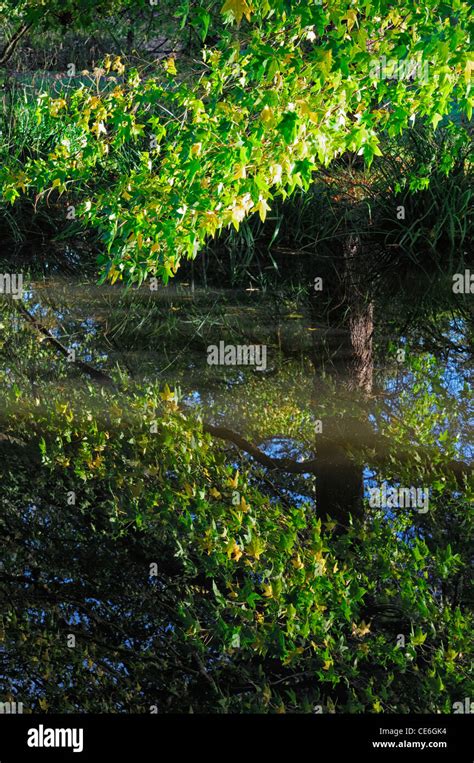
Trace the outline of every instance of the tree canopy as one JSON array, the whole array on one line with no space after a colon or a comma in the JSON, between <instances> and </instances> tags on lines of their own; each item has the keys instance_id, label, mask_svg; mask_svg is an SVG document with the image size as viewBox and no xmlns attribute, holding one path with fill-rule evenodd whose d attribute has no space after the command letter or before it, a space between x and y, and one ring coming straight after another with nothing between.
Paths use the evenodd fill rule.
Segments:
<instances>
[{"instance_id":1,"label":"tree canopy","mask_svg":"<svg viewBox=\"0 0 474 763\"><path fill-rule=\"evenodd\" d=\"M106 57L95 78L106 76L112 84L106 90L84 85L58 98L44 93L38 102L37 119L51 125L55 133L47 156L33 157L22 167L3 167L0 178L4 198L13 203L20 193L65 194L83 221L99 229L107 251L102 263L105 277L140 283L151 272L166 281L175 273L183 257L194 257L208 238L227 225L238 227L248 215L258 213L264 221L275 194L288 195L299 187L308 188L314 171L348 150L360 153L369 165L379 151L380 134L398 135L418 118L435 125L462 112L472 116L468 46L469 5L463 2L443 3L433 0L403 7L384 0L360 2L356 9L350 0L333 3L235 0L224 4L217 42L204 48L201 61L181 72L174 57L164 60L158 70L126 71L120 57ZM118 157L125 153L129 171L117 173ZM89 191L92 176L95 188Z\"/></svg>"}]
</instances>

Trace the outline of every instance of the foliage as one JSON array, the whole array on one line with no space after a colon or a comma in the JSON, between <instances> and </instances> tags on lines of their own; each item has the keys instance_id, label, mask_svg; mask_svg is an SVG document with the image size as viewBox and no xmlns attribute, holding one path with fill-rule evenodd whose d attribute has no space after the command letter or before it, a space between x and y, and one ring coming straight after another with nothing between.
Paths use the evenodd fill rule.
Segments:
<instances>
[{"instance_id":1,"label":"foliage","mask_svg":"<svg viewBox=\"0 0 474 763\"><path fill-rule=\"evenodd\" d=\"M4 168L0 175L3 198L12 203L23 192L67 194L84 221L100 230L108 252L102 259L104 277L140 282L151 272L166 281L175 273L183 257L194 257L207 238L226 226L238 227L249 214L258 213L264 221L275 194L287 195L310 184L314 170L347 151L359 152L369 165L380 152L380 131L396 136L421 117L434 126L455 108L471 115L470 70L467 49L468 5L457 0L454 6L426 0L420 5L393 8L389 2L366 0L355 10L349 0L328 4L260 0L251 4L238 1L223 5L224 26L215 45L204 50L202 65L179 75L179 63L172 58L165 60L162 72L141 74L133 69L112 89L82 87L67 97L40 96L37 113L39 121L54 122L57 137L49 154L31 159L22 170L14 166ZM421 70L427 65L429 75L397 78L381 76L382 59L413 61ZM117 172L117 153L125 146L138 146L137 159L127 175ZM116 78L126 74L121 58L110 56L104 60L103 73ZM91 187L92 178L101 178L97 188Z\"/></svg>"},{"instance_id":2,"label":"foliage","mask_svg":"<svg viewBox=\"0 0 474 763\"><path fill-rule=\"evenodd\" d=\"M161 4L157 13L147 2L0 0L0 15L6 19L0 61L22 56L21 39L59 39L66 30L93 34L99 22L111 32L132 22L186 41L176 55L135 67L115 40L104 60L78 82L47 81L37 100L16 89L6 72L0 142L0 195L3 217L17 239L58 228L61 210L72 206L76 218L62 236L89 228L100 238L102 277L113 284L91 299L82 256L75 258L81 277L64 297L57 285L29 284L22 302L3 297L0 306L0 451L2 562L0 566L2 701L21 700L27 711L174 712L452 712L453 703L473 695L468 671L472 652L472 485L467 483L472 396L464 373L472 343L468 296L453 295L450 270L463 260L469 220L468 157L465 117L471 117L470 64L467 51L469 8L462 0L395 5L387 0L317 2L311 0L197 0ZM255 308L255 295L195 298L194 289L124 290L117 281L140 284L149 274L167 280L223 229L227 229L235 274L250 272L259 234L265 239L271 268L278 272L276 244L310 251L304 272L283 263L295 287L291 295L282 283ZM299 459L314 455L344 487L348 506L353 507L350 478L356 472L361 484L418 485L429 491L429 511L372 507L366 497L357 516L319 499L323 473L264 466L208 434L206 402L215 423L238 422L242 434L270 453L280 439ZM346 253L341 244L354 231L361 244L364 308L373 301L375 319L366 312L367 346L355 348L376 371L369 395L331 377L331 355L351 375L350 340L355 339L361 305L351 300L347 269L335 279ZM218 334L232 341L266 342L270 363L266 372L206 366L205 348ZM414 67L413 76L381 73L380 64L391 60ZM89 370L94 363L103 387L80 384L78 374ZM317 267L329 289L307 301ZM406 207L408 220L397 226L392 213L398 202ZM203 264L204 282L209 264L216 284L223 285L210 257ZM65 358L71 346L78 350L76 363ZM315 419L325 428L315 436Z\"/></svg>"},{"instance_id":3,"label":"foliage","mask_svg":"<svg viewBox=\"0 0 474 763\"><path fill-rule=\"evenodd\" d=\"M310 503L295 505L272 498L243 461L238 469L202 429L198 415L177 406L177 393L168 389L122 387L118 392L75 388L37 389L35 398L13 385L3 400L5 433L15 432L15 443L2 442L2 533L5 553L0 582L9 589L3 608L2 674L8 676L8 694L41 711L149 711L150 705L166 711L312 712L317 705L324 712L452 712L452 703L469 695L468 672L471 621L466 608L469 551L467 502L443 487L427 520L414 523L411 511L390 515L368 506L365 519L341 535L330 520L316 516ZM76 636L76 646L67 646L70 633Z\"/></svg>"}]
</instances>

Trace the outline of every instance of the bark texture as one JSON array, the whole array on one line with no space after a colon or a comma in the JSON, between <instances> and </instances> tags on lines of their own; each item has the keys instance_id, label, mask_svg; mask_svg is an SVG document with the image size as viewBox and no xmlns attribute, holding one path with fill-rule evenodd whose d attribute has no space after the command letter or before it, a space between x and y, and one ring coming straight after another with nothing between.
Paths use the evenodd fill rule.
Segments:
<instances>
[{"instance_id":1,"label":"bark texture","mask_svg":"<svg viewBox=\"0 0 474 763\"><path fill-rule=\"evenodd\" d=\"M314 332L313 361L315 369L314 402L316 409L321 396L328 394L328 381L332 384L338 403L356 396L362 398L371 393L373 381L373 329L374 325L373 306L369 296L368 282L364 272L364 261L361 244L356 236L348 236L344 243L341 269L334 284L328 283L329 294L328 329L322 337L320 332ZM346 525L350 516L361 516L363 511L363 466L354 462L348 452L351 445L359 440L367 430L367 421L346 415L337 415L323 419L323 437L316 444L317 467L316 502L318 513L323 517L327 515Z\"/></svg>"}]
</instances>

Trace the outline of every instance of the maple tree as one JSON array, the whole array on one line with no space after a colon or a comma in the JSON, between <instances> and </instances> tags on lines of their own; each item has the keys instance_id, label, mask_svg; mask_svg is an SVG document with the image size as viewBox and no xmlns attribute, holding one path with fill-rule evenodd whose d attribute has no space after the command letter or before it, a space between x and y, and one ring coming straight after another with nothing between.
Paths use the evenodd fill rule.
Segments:
<instances>
[{"instance_id":1,"label":"maple tree","mask_svg":"<svg viewBox=\"0 0 474 763\"><path fill-rule=\"evenodd\" d=\"M101 74L122 79L110 88L84 87L58 98L44 93L38 101L37 119L54 128L55 138L49 154L32 157L23 167L5 166L0 174L3 198L13 203L20 193L35 193L39 198L64 193L84 224L98 228L105 250L100 259L104 278L140 283L151 273L168 281L184 258L194 258L207 239L229 224L237 228L246 217L257 212L264 221L275 194L289 195L298 187L308 188L315 170L347 151L360 153L368 164L380 153L380 132L397 135L421 118L435 126L458 110L472 115L471 64L467 50L470 9L466 2L443 3L427 0L414 6L395 5L387 0L366 0L355 7L350 0L328 3L307 1L229 0L222 7L223 22L216 43L204 49L201 63L180 72L180 60L168 59L154 73L126 69L119 57L106 57ZM382 71L385 59L413 61L416 75L392 78ZM126 149L129 170L118 172L118 159ZM416 71L428 71L427 76L417 76Z\"/></svg>"}]
</instances>

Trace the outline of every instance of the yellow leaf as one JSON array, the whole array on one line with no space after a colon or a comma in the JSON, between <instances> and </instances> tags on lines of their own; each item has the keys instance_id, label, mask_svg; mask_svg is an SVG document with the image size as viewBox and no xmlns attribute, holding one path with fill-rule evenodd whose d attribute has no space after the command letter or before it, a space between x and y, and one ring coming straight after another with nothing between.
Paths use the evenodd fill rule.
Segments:
<instances>
[{"instance_id":1,"label":"yellow leaf","mask_svg":"<svg viewBox=\"0 0 474 763\"><path fill-rule=\"evenodd\" d=\"M232 208L231 213L231 220L237 231L239 229L240 221L241 223L245 216L245 207L240 202L235 202Z\"/></svg>"},{"instance_id":2,"label":"yellow leaf","mask_svg":"<svg viewBox=\"0 0 474 763\"><path fill-rule=\"evenodd\" d=\"M210 555L212 551L214 546L213 537L213 531L209 528L204 534L204 539L203 546L205 550L206 550L208 555Z\"/></svg>"},{"instance_id":3,"label":"yellow leaf","mask_svg":"<svg viewBox=\"0 0 474 763\"><path fill-rule=\"evenodd\" d=\"M173 57L169 57L164 63L164 67L168 74L176 75L177 73L176 67L175 65L175 61Z\"/></svg>"},{"instance_id":4,"label":"yellow leaf","mask_svg":"<svg viewBox=\"0 0 474 763\"><path fill-rule=\"evenodd\" d=\"M318 574L322 575L324 574L326 569L327 559L323 557L322 551L320 549L314 556L318 570Z\"/></svg>"},{"instance_id":5,"label":"yellow leaf","mask_svg":"<svg viewBox=\"0 0 474 763\"><path fill-rule=\"evenodd\" d=\"M25 193L26 193L26 185L29 181L29 179L24 172L20 172L17 177L16 180L16 187L20 189Z\"/></svg>"},{"instance_id":6,"label":"yellow leaf","mask_svg":"<svg viewBox=\"0 0 474 763\"><path fill-rule=\"evenodd\" d=\"M246 170L246 166L244 165L237 165L234 174L234 179L245 179L247 176Z\"/></svg>"},{"instance_id":7,"label":"yellow leaf","mask_svg":"<svg viewBox=\"0 0 474 763\"><path fill-rule=\"evenodd\" d=\"M397 10L393 9L389 14L388 13L387 20L391 22L395 27L399 25L402 20L402 17Z\"/></svg>"},{"instance_id":8,"label":"yellow leaf","mask_svg":"<svg viewBox=\"0 0 474 763\"><path fill-rule=\"evenodd\" d=\"M125 69L125 67L121 60L119 56L116 56L113 63L112 68L120 75L124 73Z\"/></svg>"},{"instance_id":9,"label":"yellow leaf","mask_svg":"<svg viewBox=\"0 0 474 763\"><path fill-rule=\"evenodd\" d=\"M264 593L263 594L265 597L270 598L273 596L273 592L272 585L270 584L263 584Z\"/></svg>"},{"instance_id":10,"label":"yellow leaf","mask_svg":"<svg viewBox=\"0 0 474 763\"><path fill-rule=\"evenodd\" d=\"M163 390L160 394L161 399L165 401L166 402L175 402L176 398L175 392L171 392L170 388L169 388L168 384L166 384Z\"/></svg>"},{"instance_id":11,"label":"yellow leaf","mask_svg":"<svg viewBox=\"0 0 474 763\"><path fill-rule=\"evenodd\" d=\"M357 13L356 11L351 9L347 13L346 17L347 21L348 30L351 31L355 24L357 19Z\"/></svg>"},{"instance_id":12,"label":"yellow leaf","mask_svg":"<svg viewBox=\"0 0 474 763\"><path fill-rule=\"evenodd\" d=\"M270 181L272 184L276 183L280 183L282 179L282 173L283 169L281 165L279 164L275 164L270 167Z\"/></svg>"},{"instance_id":13,"label":"yellow leaf","mask_svg":"<svg viewBox=\"0 0 474 763\"><path fill-rule=\"evenodd\" d=\"M221 10L221 13L232 13L232 14L239 25L244 14L249 22L250 20L251 12L251 8L246 0L226 0L226 1Z\"/></svg>"},{"instance_id":14,"label":"yellow leaf","mask_svg":"<svg viewBox=\"0 0 474 763\"><path fill-rule=\"evenodd\" d=\"M221 497L221 494L216 488L212 487L209 492L211 496L217 499Z\"/></svg>"},{"instance_id":15,"label":"yellow leaf","mask_svg":"<svg viewBox=\"0 0 474 763\"><path fill-rule=\"evenodd\" d=\"M301 560L299 555L299 553L293 561L292 562L293 567L298 570L303 568L305 566L304 565Z\"/></svg>"},{"instance_id":16,"label":"yellow leaf","mask_svg":"<svg viewBox=\"0 0 474 763\"><path fill-rule=\"evenodd\" d=\"M112 284L114 284L121 274L120 272L115 265L113 263L109 270L108 274L108 278L109 278Z\"/></svg>"},{"instance_id":17,"label":"yellow leaf","mask_svg":"<svg viewBox=\"0 0 474 763\"><path fill-rule=\"evenodd\" d=\"M65 108L67 105L65 100L61 98L60 99L52 100L50 104L50 112L51 116L57 116L58 113L60 109Z\"/></svg>"},{"instance_id":18,"label":"yellow leaf","mask_svg":"<svg viewBox=\"0 0 474 763\"><path fill-rule=\"evenodd\" d=\"M46 698L43 698L39 699L39 705L42 711L47 711L49 706L47 701Z\"/></svg>"},{"instance_id":19,"label":"yellow leaf","mask_svg":"<svg viewBox=\"0 0 474 763\"><path fill-rule=\"evenodd\" d=\"M362 637L366 635L370 632L370 624L371 623L367 624L363 620L360 626L357 626L354 622L352 625L352 634L359 637Z\"/></svg>"},{"instance_id":20,"label":"yellow leaf","mask_svg":"<svg viewBox=\"0 0 474 763\"><path fill-rule=\"evenodd\" d=\"M311 122L316 123L318 122L318 115L316 112L312 111L310 106L307 101L303 100L299 100L296 102L300 109L301 113L309 118Z\"/></svg>"},{"instance_id":21,"label":"yellow leaf","mask_svg":"<svg viewBox=\"0 0 474 763\"><path fill-rule=\"evenodd\" d=\"M239 561L243 553L241 549L238 545L234 539L228 543L227 549L227 556L235 561Z\"/></svg>"},{"instance_id":22,"label":"yellow leaf","mask_svg":"<svg viewBox=\"0 0 474 763\"><path fill-rule=\"evenodd\" d=\"M219 225L219 219L217 215L214 211L206 211L203 222L203 226L206 231L213 236Z\"/></svg>"},{"instance_id":23,"label":"yellow leaf","mask_svg":"<svg viewBox=\"0 0 474 763\"><path fill-rule=\"evenodd\" d=\"M235 475L234 478L229 478L227 484L231 487L235 489L237 488L239 479L239 470L237 470Z\"/></svg>"},{"instance_id":24,"label":"yellow leaf","mask_svg":"<svg viewBox=\"0 0 474 763\"><path fill-rule=\"evenodd\" d=\"M265 222L267 212L270 210L270 207L265 200L261 197L260 197L258 202L256 205L256 210L258 211L260 218L262 222Z\"/></svg>"},{"instance_id":25,"label":"yellow leaf","mask_svg":"<svg viewBox=\"0 0 474 763\"><path fill-rule=\"evenodd\" d=\"M263 109L260 116L261 116L262 121L265 123L269 122L273 119L274 115L274 111L273 110L270 106L266 105Z\"/></svg>"}]
</instances>

